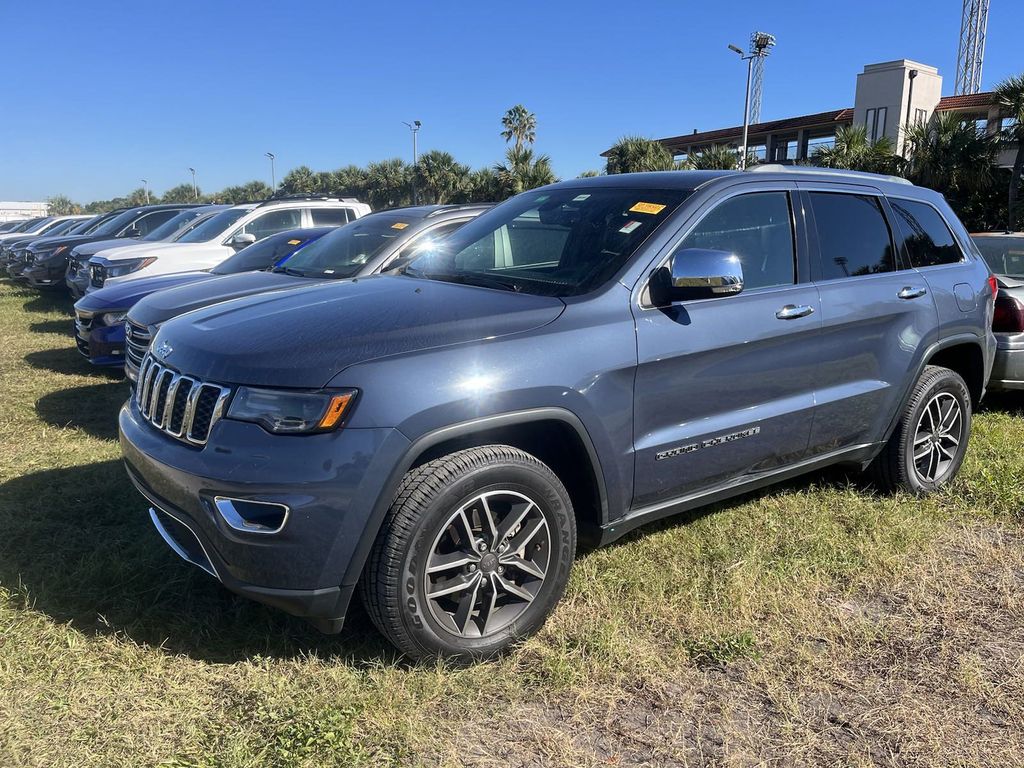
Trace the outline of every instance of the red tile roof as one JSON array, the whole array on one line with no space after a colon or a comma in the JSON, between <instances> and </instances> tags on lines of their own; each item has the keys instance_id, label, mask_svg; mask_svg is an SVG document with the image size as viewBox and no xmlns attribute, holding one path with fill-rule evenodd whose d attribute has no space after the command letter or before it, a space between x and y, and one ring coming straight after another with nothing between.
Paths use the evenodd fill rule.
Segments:
<instances>
[{"instance_id":1,"label":"red tile roof","mask_svg":"<svg viewBox=\"0 0 1024 768\"><path fill-rule=\"evenodd\" d=\"M988 107L992 105L994 101L994 96L993 92L981 92L981 93L942 97L940 100L937 108L940 110L947 110L963 108L982 107Z\"/></svg>"},{"instance_id":2,"label":"red tile roof","mask_svg":"<svg viewBox=\"0 0 1024 768\"><path fill-rule=\"evenodd\" d=\"M854 111L851 107L839 110L835 110L749 125L749 134L751 138L772 133L819 127L823 127L852 122ZM727 128L681 135L657 140L675 154L681 153L687 146L727 143L742 138L742 125ZM937 107L938 110L964 109L989 107L993 102L993 92L941 97ZM608 156L605 151L601 156Z\"/></svg>"}]
</instances>

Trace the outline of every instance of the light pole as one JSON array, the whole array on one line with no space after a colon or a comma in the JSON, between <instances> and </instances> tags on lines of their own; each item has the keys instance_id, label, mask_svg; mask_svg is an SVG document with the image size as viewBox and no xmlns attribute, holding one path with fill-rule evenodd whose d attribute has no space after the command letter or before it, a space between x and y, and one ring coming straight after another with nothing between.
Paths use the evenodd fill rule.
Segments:
<instances>
[{"instance_id":1,"label":"light pole","mask_svg":"<svg viewBox=\"0 0 1024 768\"><path fill-rule=\"evenodd\" d=\"M728 48L738 54L742 60L747 61L747 73L745 95L741 152L739 160L739 166L741 170L745 170L748 150L749 112L749 108L752 68L754 58L754 54L748 55L744 54L743 50L733 44L729 44Z\"/></svg>"},{"instance_id":2,"label":"light pole","mask_svg":"<svg viewBox=\"0 0 1024 768\"><path fill-rule=\"evenodd\" d=\"M192 176L192 180L194 196L194 199L198 200L198 190L196 182L196 170L192 167L188 168Z\"/></svg>"},{"instance_id":3,"label":"light pole","mask_svg":"<svg viewBox=\"0 0 1024 768\"><path fill-rule=\"evenodd\" d=\"M914 81L919 73L917 69L912 69L908 71L909 83L906 122L903 145L903 154L906 155L906 147L907 139L911 126L911 120L912 104L914 85Z\"/></svg>"},{"instance_id":4,"label":"light pole","mask_svg":"<svg viewBox=\"0 0 1024 768\"><path fill-rule=\"evenodd\" d=\"M743 50L735 45L729 44L728 48L739 55L741 59L747 61L747 73L744 108L743 135L739 166L741 170L745 170L747 161L751 90L752 73L755 60L762 60L768 55L769 51L775 44L775 36L762 32L755 32L751 38L751 51L746 55Z\"/></svg>"},{"instance_id":5,"label":"light pole","mask_svg":"<svg viewBox=\"0 0 1024 768\"><path fill-rule=\"evenodd\" d=\"M276 190L275 158L277 157L271 152L266 152L265 155L270 161L272 181L272 195Z\"/></svg>"},{"instance_id":6,"label":"light pole","mask_svg":"<svg viewBox=\"0 0 1024 768\"><path fill-rule=\"evenodd\" d=\"M417 134L421 126L421 121L415 120L411 123L402 121L410 130L412 134L413 154L412 192L413 204L417 204L418 200L415 177L415 169L418 162L417 143Z\"/></svg>"},{"instance_id":7,"label":"light pole","mask_svg":"<svg viewBox=\"0 0 1024 768\"><path fill-rule=\"evenodd\" d=\"M148 181L145 179L141 179L144 186L144 190L146 203L148 205L150 201L148 187Z\"/></svg>"}]
</instances>

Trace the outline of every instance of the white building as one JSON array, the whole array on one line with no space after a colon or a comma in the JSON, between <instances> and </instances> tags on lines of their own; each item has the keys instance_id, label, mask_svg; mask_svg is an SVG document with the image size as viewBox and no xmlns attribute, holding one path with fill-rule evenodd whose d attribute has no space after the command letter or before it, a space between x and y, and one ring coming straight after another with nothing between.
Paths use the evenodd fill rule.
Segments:
<instances>
[{"instance_id":1,"label":"white building","mask_svg":"<svg viewBox=\"0 0 1024 768\"><path fill-rule=\"evenodd\" d=\"M16 219L25 219L48 215L48 202L8 202L0 201L0 223Z\"/></svg>"}]
</instances>

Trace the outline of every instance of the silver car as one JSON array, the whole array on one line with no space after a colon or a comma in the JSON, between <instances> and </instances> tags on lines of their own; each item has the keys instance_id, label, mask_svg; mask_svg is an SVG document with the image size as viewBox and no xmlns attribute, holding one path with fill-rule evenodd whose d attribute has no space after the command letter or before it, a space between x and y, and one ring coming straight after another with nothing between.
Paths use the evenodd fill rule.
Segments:
<instances>
[{"instance_id":1,"label":"silver car","mask_svg":"<svg viewBox=\"0 0 1024 768\"><path fill-rule=\"evenodd\" d=\"M997 350L989 386L989 390L1024 390L1024 232L1010 233L976 233L972 237L998 280L999 288L995 306L993 328L997 341Z\"/></svg>"}]
</instances>

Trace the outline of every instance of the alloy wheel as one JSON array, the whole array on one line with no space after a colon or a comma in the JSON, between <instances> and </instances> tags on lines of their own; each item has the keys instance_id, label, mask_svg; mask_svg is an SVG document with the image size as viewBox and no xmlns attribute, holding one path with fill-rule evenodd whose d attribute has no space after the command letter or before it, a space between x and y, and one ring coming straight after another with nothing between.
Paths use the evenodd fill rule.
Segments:
<instances>
[{"instance_id":1,"label":"alloy wheel","mask_svg":"<svg viewBox=\"0 0 1024 768\"><path fill-rule=\"evenodd\" d=\"M950 470L953 464L963 437L964 421L962 408L958 399L948 392L940 392L930 400L920 416L914 437L913 452L913 462L915 470L921 480L934 483L942 479Z\"/></svg>"},{"instance_id":2,"label":"alloy wheel","mask_svg":"<svg viewBox=\"0 0 1024 768\"><path fill-rule=\"evenodd\" d=\"M461 637L481 638L498 632L523 615L537 596L546 576L550 557L550 532L547 519L541 507L525 494L509 490L497 490L479 494L453 512L441 528L431 547L425 570L425 591L431 615L447 631Z\"/></svg>"}]
</instances>

